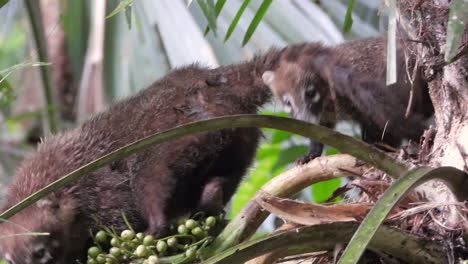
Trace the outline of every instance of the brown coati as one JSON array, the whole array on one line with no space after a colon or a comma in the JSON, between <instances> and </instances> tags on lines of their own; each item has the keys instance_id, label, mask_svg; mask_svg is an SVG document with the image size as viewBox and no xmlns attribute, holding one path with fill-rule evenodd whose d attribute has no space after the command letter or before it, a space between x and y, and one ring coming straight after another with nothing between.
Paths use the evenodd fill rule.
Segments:
<instances>
[{"instance_id":1,"label":"brown coati","mask_svg":"<svg viewBox=\"0 0 468 264\"><path fill-rule=\"evenodd\" d=\"M360 124L363 140L369 143L383 142L391 146L398 146L403 139L418 140L426 127L426 119L432 115L433 109L429 96L426 83L422 80L420 74L415 74L412 91L412 85L408 77L408 72L413 73L414 62L410 61L407 69L402 47L397 48L397 83L386 87L385 81L386 67L386 37L376 37L351 41L335 47L326 47L319 43L311 44L305 44L305 48L299 53L290 53L288 57L283 56L276 71L268 71L264 73L263 80L282 103L286 112L295 118L326 126L332 128L337 121L350 119ZM311 140L309 154L297 162L303 163L322 154L323 144ZM411 107L409 115L405 116L409 102ZM410 92L414 93L410 101Z\"/></svg>"},{"instance_id":2,"label":"brown coati","mask_svg":"<svg viewBox=\"0 0 468 264\"><path fill-rule=\"evenodd\" d=\"M0 256L15 264L72 263L76 259L84 260L89 229L96 230L98 223L114 227L117 231L126 228L121 216L123 211L135 230L161 236L171 219L200 210L216 213L229 200L254 156L261 132L255 128L237 128L200 133L157 145L90 173L75 184L65 187L30 206L0 225ZM3 211L29 195L62 176L118 148L154 133L194 121L227 115L253 113L272 96L260 77L264 71L274 69L282 50L271 50L263 56L258 56L250 62L210 69L194 65L175 70L135 96L112 106L107 110L95 116L78 128L47 138L39 146L37 150L23 161L8 188ZM14 235L29 232L49 232L49 236Z\"/></svg>"}]
</instances>

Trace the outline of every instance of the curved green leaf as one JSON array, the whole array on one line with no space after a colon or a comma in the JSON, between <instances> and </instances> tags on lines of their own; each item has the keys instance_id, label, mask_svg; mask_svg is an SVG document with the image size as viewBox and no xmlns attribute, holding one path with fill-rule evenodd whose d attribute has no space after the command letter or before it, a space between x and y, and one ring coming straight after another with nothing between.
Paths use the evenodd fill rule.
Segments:
<instances>
[{"instance_id":1,"label":"curved green leaf","mask_svg":"<svg viewBox=\"0 0 468 264\"><path fill-rule=\"evenodd\" d=\"M251 22L247 30L242 43L243 46L248 42L255 31L257 27L266 13L270 5L272 4L273 0L264 0L257 11L257 12Z\"/></svg>"},{"instance_id":2,"label":"curved green leaf","mask_svg":"<svg viewBox=\"0 0 468 264\"><path fill-rule=\"evenodd\" d=\"M335 223L301 227L277 232L273 234L257 238L240 244L227 249L203 262L200 264L238 264L243 263L250 259L278 249L287 248L289 252L296 254L321 251L326 250L332 251L338 243L346 243L352 235L353 231L357 228L358 224L354 222L342 222L340 223ZM401 231L383 226L378 231L378 235L383 238L372 244L372 248L378 250L385 250L386 253L396 256L410 263L420 264L437 263L445 263L445 252L443 247L435 241L429 241L425 240L422 244L419 237L406 234ZM392 246L396 243L399 244L406 244L404 248Z\"/></svg>"},{"instance_id":3,"label":"curved green leaf","mask_svg":"<svg viewBox=\"0 0 468 264\"><path fill-rule=\"evenodd\" d=\"M133 0L121 0L116 8L108 15L104 18L108 19L116 15L121 12L125 11L133 2Z\"/></svg>"},{"instance_id":4,"label":"curved green leaf","mask_svg":"<svg viewBox=\"0 0 468 264\"><path fill-rule=\"evenodd\" d=\"M446 46L445 55L445 61L450 62L455 56L463 34L464 30L467 25L468 21L468 1L464 0L452 0L450 3L450 8L448 21L447 34Z\"/></svg>"},{"instance_id":5,"label":"curved green leaf","mask_svg":"<svg viewBox=\"0 0 468 264\"><path fill-rule=\"evenodd\" d=\"M123 147L81 167L32 194L24 199L19 203L4 212L0 216L1 219L7 219L15 214L48 194L76 181L85 175L116 160L124 158L134 153L142 150L152 145L160 143L180 137L201 132L225 128L248 127L265 127L284 130L308 137L328 145L338 148L343 152L348 153L392 175L398 175L406 170L406 165L399 162L388 156L383 152L365 143L327 128L312 124L303 121L282 117L255 115L235 115L233 116L219 117L214 119L194 122L148 136L135 142Z\"/></svg>"},{"instance_id":6,"label":"curved green leaf","mask_svg":"<svg viewBox=\"0 0 468 264\"><path fill-rule=\"evenodd\" d=\"M6 79L7 76L4 76L0 75L0 105L2 105L8 103L12 101L14 97L13 92L13 90L10 84Z\"/></svg>"},{"instance_id":7,"label":"curved green leaf","mask_svg":"<svg viewBox=\"0 0 468 264\"><path fill-rule=\"evenodd\" d=\"M0 0L0 8L7 4L9 1L10 0Z\"/></svg>"},{"instance_id":8,"label":"curved green leaf","mask_svg":"<svg viewBox=\"0 0 468 264\"><path fill-rule=\"evenodd\" d=\"M212 31L215 36L217 35L217 28L216 17L217 19L216 9L213 0L199 0L197 1L202 11L208 22L208 24Z\"/></svg>"},{"instance_id":9,"label":"curved green leaf","mask_svg":"<svg viewBox=\"0 0 468 264\"><path fill-rule=\"evenodd\" d=\"M338 264L351 264L358 263L359 259L374 235L388 214L398 202L402 198L415 187L422 184L427 181L436 178L443 180L448 183L449 187L453 190L459 200L465 200L467 195L463 190L468 190L468 177L464 172L452 167L442 167L434 169L426 167L420 167L410 171L401 177L386 191L382 197L368 214L354 235L344 252ZM461 189L463 191L457 191Z\"/></svg>"},{"instance_id":10,"label":"curved green leaf","mask_svg":"<svg viewBox=\"0 0 468 264\"><path fill-rule=\"evenodd\" d=\"M216 18L218 17L220 13L226 2L226 0L219 0L216 2L215 9L215 14ZM208 33L210 29L210 27L208 26L205 28L204 35L208 34Z\"/></svg>"},{"instance_id":11,"label":"curved green leaf","mask_svg":"<svg viewBox=\"0 0 468 264\"><path fill-rule=\"evenodd\" d=\"M241 6L237 12L226 33L224 40L226 42L230 37L237 25L242 15L249 4L250 2L250 0L244 0Z\"/></svg>"},{"instance_id":12,"label":"curved green leaf","mask_svg":"<svg viewBox=\"0 0 468 264\"><path fill-rule=\"evenodd\" d=\"M343 27L343 32L346 33L351 29L353 23L352 14L354 4L354 0L349 0L347 8L344 22Z\"/></svg>"}]
</instances>

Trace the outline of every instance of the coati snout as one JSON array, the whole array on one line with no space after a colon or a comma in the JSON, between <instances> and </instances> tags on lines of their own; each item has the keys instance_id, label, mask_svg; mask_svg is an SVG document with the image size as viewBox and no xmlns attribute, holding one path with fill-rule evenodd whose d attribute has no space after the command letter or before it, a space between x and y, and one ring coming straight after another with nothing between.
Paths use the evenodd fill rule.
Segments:
<instances>
[{"instance_id":1,"label":"coati snout","mask_svg":"<svg viewBox=\"0 0 468 264\"><path fill-rule=\"evenodd\" d=\"M383 142L391 146L398 146L404 138L418 141L426 126L426 119L433 114L433 108L428 93L427 86L418 70L414 80L408 80L407 67L413 70L414 61L410 57L407 65L401 48L397 49L398 56L397 69L398 78L397 83L387 87L385 83L386 51L386 39L381 37L356 40L334 47L326 47L317 43L310 46L308 54L297 54L283 59L276 70L264 72L262 79L272 92L282 103L286 112L295 118L332 128L339 120L351 120L357 122L361 127L363 140L369 143ZM312 140L309 154L298 162L302 163L321 155L323 145ZM406 116L406 110L411 103L411 112ZM414 95L410 101L411 91Z\"/></svg>"},{"instance_id":2,"label":"coati snout","mask_svg":"<svg viewBox=\"0 0 468 264\"><path fill-rule=\"evenodd\" d=\"M324 99L324 95L320 88L322 82L317 75L313 73L306 73L298 64L290 62L281 62L278 71L267 71L263 73L262 78L264 82L271 90L275 97L279 99L283 105L284 111L294 118L302 120L306 120L312 123L318 123L322 110ZM304 77L307 74L308 76Z\"/></svg>"}]
</instances>

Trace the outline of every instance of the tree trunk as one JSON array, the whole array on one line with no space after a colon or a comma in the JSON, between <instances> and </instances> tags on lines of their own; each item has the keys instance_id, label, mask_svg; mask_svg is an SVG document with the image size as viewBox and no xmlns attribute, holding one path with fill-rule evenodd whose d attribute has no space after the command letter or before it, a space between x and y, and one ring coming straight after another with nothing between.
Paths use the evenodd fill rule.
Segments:
<instances>
[{"instance_id":1,"label":"tree trunk","mask_svg":"<svg viewBox=\"0 0 468 264\"><path fill-rule=\"evenodd\" d=\"M467 72L468 66L468 59L466 55L461 56L453 63L445 65L444 56L449 8L448 0L406 0L397 2L400 24L412 43L417 43L412 51L416 56L419 63L423 68L424 76L429 82L429 91L435 112L434 124L426 133L426 138L421 150L421 159L424 165L435 166L452 166L468 172L468 76ZM453 199L449 191L441 183L432 183L424 189L431 189L427 193L429 197L438 201L448 201ZM458 214L454 214L454 209L445 223L453 226L460 223L457 219ZM463 43L468 40L466 29L463 38Z\"/></svg>"}]
</instances>

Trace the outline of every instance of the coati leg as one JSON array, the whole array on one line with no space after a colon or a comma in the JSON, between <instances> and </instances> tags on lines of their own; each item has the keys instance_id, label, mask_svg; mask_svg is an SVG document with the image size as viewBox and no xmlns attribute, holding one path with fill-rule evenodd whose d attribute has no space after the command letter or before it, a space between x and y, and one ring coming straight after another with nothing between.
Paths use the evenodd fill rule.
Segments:
<instances>
[{"instance_id":1,"label":"coati leg","mask_svg":"<svg viewBox=\"0 0 468 264\"><path fill-rule=\"evenodd\" d=\"M232 136L230 145L225 147L223 151L214 162L214 166L212 171L208 172L211 178L207 182L203 188L198 208L202 211L215 215L221 213L224 206L233 195L235 191L253 158L258 141L259 130L254 128L238 128L235 133L231 133ZM237 155L233 155L233 153L241 153Z\"/></svg>"},{"instance_id":2,"label":"coati leg","mask_svg":"<svg viewBox=\"0 0 468 264\"><path fill-rule=\"evenodd\" d=\"M323 151L324 145L321 143L314 140L310 139L309 146L309 153L295 161L296 165L301 165L307 163L312 160L316 158L321 156ZM321 122L318 124L328 128L332 128L336 125L335 124L334 122Z\"/></svg>"},{"instance_id":3,"label":"coati leg","mask_svg":"<svg viewBox=\"0 0 468 264\"><path fill-rule=\"evenodd\" d=\"M223 209L224 205L223 192L223 183L224 181L222 177L213 177L204 187L197 207L197 211L202 211L209 215L216 215L220 213Z\"/></svg>"},{"instance_id":4,"label":"coati leg","mask_svg":"<svg viewBox=\"0 0 468 264\"><path fill-rule=\"evenodd\" d=\"M151 234L157 237L162 237L168 232L168 217L167 213L169 200L174 193L174 187L177 185L175 177L170 176L160 177L148 177L148 174L172 175L174 173L163 163L151 167L145 166L143 170L138 172L140 175L135 180L134 185L136 200L140 202L139 206L143 216L147 224L145 234Z\"/></svg>"}]
</instances>

